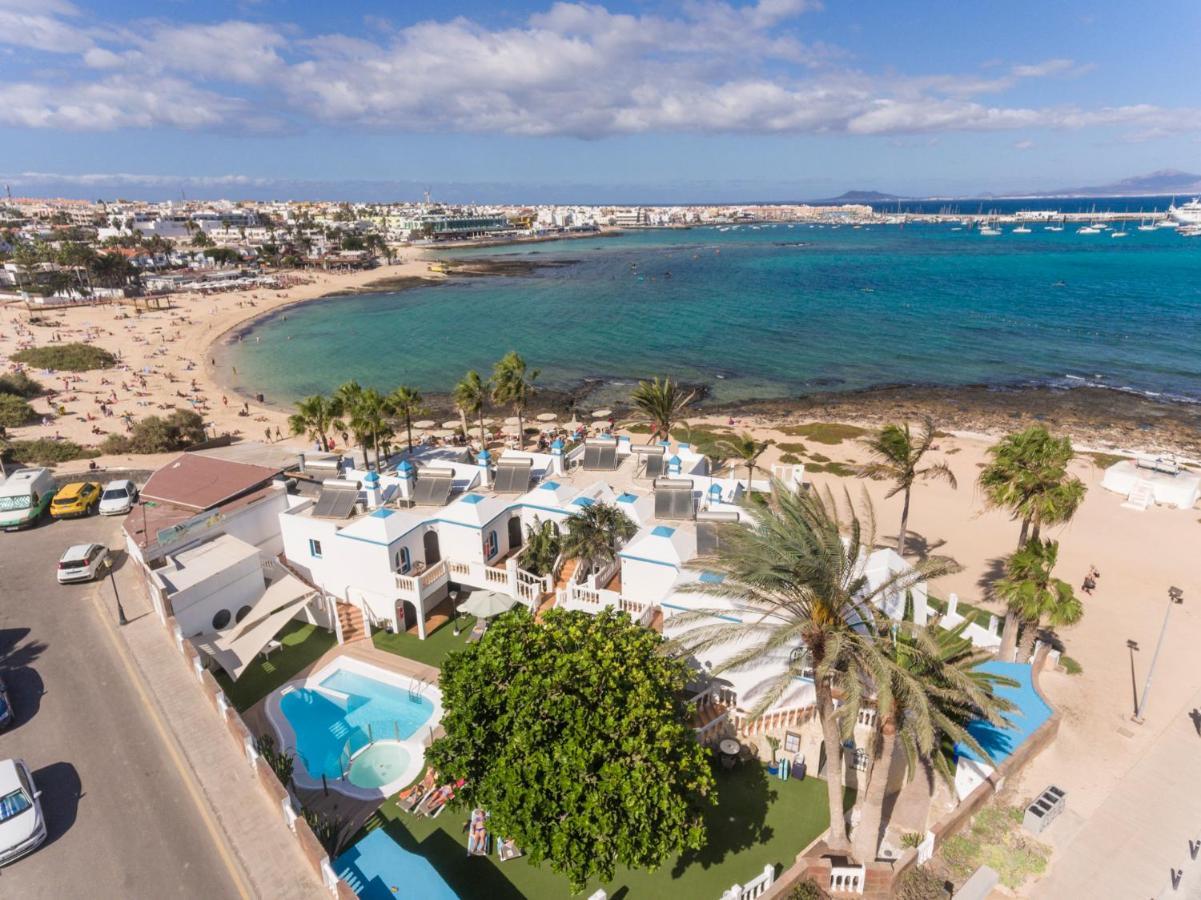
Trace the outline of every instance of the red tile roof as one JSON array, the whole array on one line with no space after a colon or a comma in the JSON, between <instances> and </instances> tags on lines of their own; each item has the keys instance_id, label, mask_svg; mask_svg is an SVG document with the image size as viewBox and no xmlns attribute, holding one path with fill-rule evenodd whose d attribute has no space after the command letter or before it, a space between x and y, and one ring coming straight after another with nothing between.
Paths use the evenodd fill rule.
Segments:
<instances>
[{"instance_id":1,"label":"red tile roof","mask_svg":"<svg viewBox=\"0 0 1201 900\"><path fill-rule=\"evenodd\" d=\"M165 502L197 512L213 508L271 481L283 470L185 453L153 474L141 491L141 499Z\"/></svg>"}]
</instances>

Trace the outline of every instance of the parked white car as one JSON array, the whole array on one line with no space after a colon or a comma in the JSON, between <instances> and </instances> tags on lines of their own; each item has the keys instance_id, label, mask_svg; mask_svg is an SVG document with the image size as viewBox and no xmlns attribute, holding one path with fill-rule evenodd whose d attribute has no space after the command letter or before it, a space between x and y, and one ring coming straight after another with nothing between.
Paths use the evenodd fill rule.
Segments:
<instances>
[{"instance_id":1,"label":"parked white car","mask_svg":"<svg viewBox=\"0 0 1201 900\"><path fill-rule=\"evenodd\" d=\"M47 838L47 831L39 800L40 796L27 766L22 760L9 759L0 761L0 865L5 865L35 850Z\"/></svg>"},{"instance_id":2,"label":"parked white car","mask_svg":"<svg viewBox=\"0 0 1201 900\"><path fill-rule=\"evenodd\" d=\"M57 578L60 584L92 580L102 575L104 566L108 558L108 551L104 544L77 544L68 548L60 559L57 568Z\"/></svg>"},{"instance_id":3,"label":"parked white car","mask_svg":"<svg viewBox=\"0 0 1201 900\"><path fill-rule=\"evenodd\" d=\"M99 505L99 514L104 515L119 515L129 513L137 499L138 493L137 488L131 480L114 480L104 486Z\"/></svg>"}]
</instances>

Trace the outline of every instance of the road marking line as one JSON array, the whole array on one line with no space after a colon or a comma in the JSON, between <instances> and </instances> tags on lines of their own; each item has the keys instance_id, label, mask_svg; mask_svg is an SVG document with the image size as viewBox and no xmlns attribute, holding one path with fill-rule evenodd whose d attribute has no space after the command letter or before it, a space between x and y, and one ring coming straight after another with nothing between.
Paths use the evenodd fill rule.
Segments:
<instances>
[{"instance_id":1,"label":"road marking line","mask_svg":"<svg viewBox=\"0 0 1201 900\"><path fill-rule=\"evenodd\" d=\"M135 668L129 652L123 641L117 633L101 597L102 580L91 593L92 606L99 615L103 627L118 655L124 668L150 717L206 827L241 897L250 900L254 895L249 889L241 867L230 852L224 831L215 820L207 800L203 796L190 769L186 764L179 751L176 740L163 721L155 702L149 695L143 683L143 676Z\"/></svg>"}]
</instances>

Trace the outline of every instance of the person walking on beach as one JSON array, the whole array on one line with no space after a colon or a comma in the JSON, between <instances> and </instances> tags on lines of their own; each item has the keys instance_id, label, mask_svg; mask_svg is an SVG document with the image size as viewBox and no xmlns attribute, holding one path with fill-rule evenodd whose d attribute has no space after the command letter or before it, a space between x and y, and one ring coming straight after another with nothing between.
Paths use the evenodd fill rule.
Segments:
<instances>
[{"instance_id":1,"label":"person walking on beach","mask_svg":"<svg viewBox=\"0 0 1201 900\"><path fill-rule=\"evenodd\" d=\"M265 430L265 435L266 441L270 443L272 441L272 437L271 430L270 426L267 426Z\"/></svg>"}]
</instances>

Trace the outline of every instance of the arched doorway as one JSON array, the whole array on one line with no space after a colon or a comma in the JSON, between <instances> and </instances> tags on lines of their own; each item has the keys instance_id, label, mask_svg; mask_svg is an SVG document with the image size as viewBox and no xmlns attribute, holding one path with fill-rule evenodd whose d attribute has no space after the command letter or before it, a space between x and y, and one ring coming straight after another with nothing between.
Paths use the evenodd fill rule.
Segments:
<instances>
[{"instance_id":1,"label":"arched doorway","mask_svg":"<svg viewBox=\"0 0 1201 900\"><path fill-rule=\"evenodd\" d=\"M427 567L432 566L441 560L439 540L438 532L430 530L423 535L423 547L425 560Z\"/></svg>"},{"instance_id":2,"label":"arched doorway","mask_svg":"<svg viewBox=\"0 0 1201 900\"><path fill-rule=\"evenodd\" d=\"M523 545L523 534L522 523L519 517L513 516L508 521L508 542L510 553Z\"/></svg>"}]
</instances>

